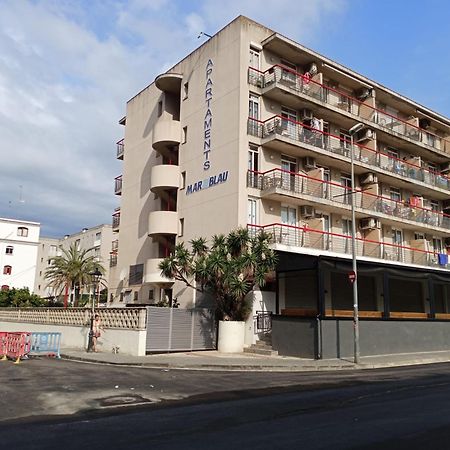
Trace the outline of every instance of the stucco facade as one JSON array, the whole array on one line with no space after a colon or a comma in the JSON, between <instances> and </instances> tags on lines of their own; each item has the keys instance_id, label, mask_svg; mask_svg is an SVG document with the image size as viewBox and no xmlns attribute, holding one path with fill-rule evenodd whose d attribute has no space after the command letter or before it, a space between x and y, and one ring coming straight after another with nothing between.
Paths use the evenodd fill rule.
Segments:
<instances>
[{"instance_id":1,"label":"stucco facade","mask_svg":"<svg viewBox=\"0 0 450 450\"><path fill-rule=\"evenodd\" d=\"M176 242L225 233L238 226L247 226L253 234L263 229L273 235L273 245L280 257L276 283L265 292L255 292L255 308L298 317L350 317L352 312L351 285L348 281L351 251L351 198L355 198L357 255L361 270L359 281L362 317L380 319L450 320L450 276L447 249L450 245L450 121L445 117L241 15L127 103L126 116L120 121L125 127L124 139L118 142L118 158L123 160L123 172L116 185L121 207L114 214L118 248L111 261L111 305L152 304L165 296L178 299L182 306L193 306L197 301L193 292L160 276L157 263L172 250ZM355 158L355 193L351 190L350 151ZM351 138L348 130L360 123L361 130Z\"/></svg>"}]
</instances>

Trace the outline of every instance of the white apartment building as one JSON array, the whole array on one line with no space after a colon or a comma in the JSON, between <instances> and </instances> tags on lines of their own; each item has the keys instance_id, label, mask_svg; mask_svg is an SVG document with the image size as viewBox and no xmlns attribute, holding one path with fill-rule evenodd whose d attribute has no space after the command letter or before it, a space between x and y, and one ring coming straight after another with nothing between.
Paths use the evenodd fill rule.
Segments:
<instances>
[{"instance_id":1,"label":"white apartment building","mask_svg":"<svg viewBox=\"0 0 450 450\"><path fill-rule=\"evenodd\" d=\"M91 255L95 256L96 260L100 262L105 269L105 275L102 281L103 288L107 288L107 283L109 276L109 265L110 255L113 250L113 239L112 226L108 224L102 224L97 226L89 228L84 228L79 232L59 238L54 238L42 237L39 241L39 248L37 258L36 280L34 286L34 292L44 298L52 297L59 294L48 286L48 280L45 279L45 271L51 264L52 258L61 254L62 249L68 249L74 243L82 250L93 249Z\"/></svg>"},{"instance_id":2,"label":"white apartment building","mask_svg":"<svg viewBox=\"0 0 450 450\"><path fill-rule=\"evenodd\" d=\"M162 297L177 298L183 308L199 304L192 291L161 277L158 264L179 242L226 232L243 225L253 233L268 230L279 257L276 280L263 292L255 293L255 309L273 312L273 345L283 354L322 357L351 354L352 285L347 278L351 269L351 205L353 197L356 213L358 276L362 354L448 349L450 334L450 277L448 253L450 246L450 120L442 115L241 15L127 102L123 139L117 143L117 158L123 160L123 173L116 178L115 192L122 201L113 216L113 230L118 237L110 262L111 306L150 304ZM355 161L355 189L352 193L351 155ZM360 123L360 130L352 138L348 131Z\"/></svg>"},{"instance_id":3,"label":"white apartment building","mask_svg":"<svg viewBox=\"0 0 450 450\"><path fill-rule=\"evenodd\" d=\"M32 293L35 280L38 247L40 228L40 223L4 218L0 218L0 285L1 289L19 288L27 287Z\"/></svg>"}]
</instances>

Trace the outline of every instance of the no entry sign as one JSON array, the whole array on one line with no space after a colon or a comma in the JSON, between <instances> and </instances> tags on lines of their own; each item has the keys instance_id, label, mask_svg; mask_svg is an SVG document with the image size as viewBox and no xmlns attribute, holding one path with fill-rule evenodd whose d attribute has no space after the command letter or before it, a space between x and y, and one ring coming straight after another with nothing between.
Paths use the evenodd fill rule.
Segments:
<instances>
[{"instance_id":1,"label":"no entry sign","mask_svg":"<svg viewBox=\"0 0 450 450\"><path fill-rule=\"evenodd\" d=\"M350 271L348 274L348 278L351 284L353 284L355 282L356 278L356 273L354 271Z\"/></svg>"}]
</instances>

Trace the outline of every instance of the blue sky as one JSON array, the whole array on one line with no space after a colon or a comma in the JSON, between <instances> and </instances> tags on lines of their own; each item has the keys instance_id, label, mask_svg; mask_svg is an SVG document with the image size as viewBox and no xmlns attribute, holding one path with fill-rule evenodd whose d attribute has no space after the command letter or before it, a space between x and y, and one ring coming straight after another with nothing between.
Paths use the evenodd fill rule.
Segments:
<instances>
[{"instance_id":1,"label":"blue sky","mask_svg":"<svg viewBox=\"0 0 450 450\"><path fill-rule=\"evenodd\" d=\"M212 35L239 14L245 15L329 57L446 116L450 115L450 89L449 30L450 2L439 0L418 1L414 0L296 0L230 0L226 2L214 0L177 1L165 0L0 0L0 131L2 138L0 173L0 216L38 221L42 224L41 234L55 237L76 232L82 228L110 222L112 211L120 202L113 194L113 180L121 171L121 163L115 160L115 142L123 136L123 128L116 123L124 114L126 101L203 41L196 38L201 30Z\"/></svg>"}]
</instances>

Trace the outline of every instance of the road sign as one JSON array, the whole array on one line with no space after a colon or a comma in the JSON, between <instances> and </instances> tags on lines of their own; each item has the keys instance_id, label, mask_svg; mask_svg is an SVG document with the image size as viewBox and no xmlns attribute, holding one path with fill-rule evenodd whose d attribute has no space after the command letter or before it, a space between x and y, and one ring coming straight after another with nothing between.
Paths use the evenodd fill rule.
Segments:
<instances>
[{"instance_id":1,"label":"road sign","mask_svg":"<svg viewBox=\"0 0 450 450\"><path fill-rule=\"evenodd\" d=\"M348 274L348 277L351 284L353 284L355 282L356 278L356 273L354 271L350 271Z\"/></svg>"}]
</instances>

